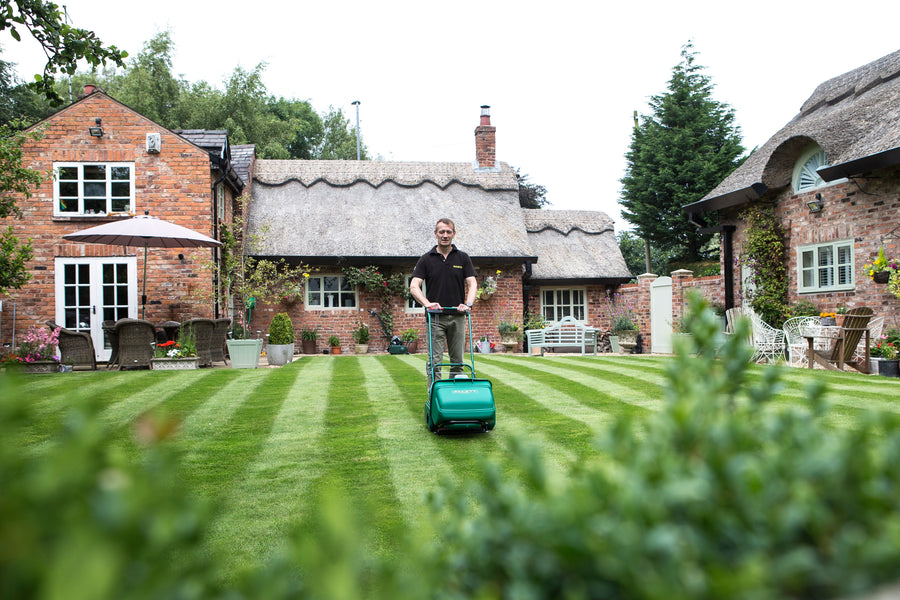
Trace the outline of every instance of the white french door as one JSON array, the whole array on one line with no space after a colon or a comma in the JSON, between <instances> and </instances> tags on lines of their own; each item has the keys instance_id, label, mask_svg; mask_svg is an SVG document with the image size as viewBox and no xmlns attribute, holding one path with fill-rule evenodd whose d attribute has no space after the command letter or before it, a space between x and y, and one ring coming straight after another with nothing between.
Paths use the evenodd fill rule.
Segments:
<instances>
[{"instance_id":1,"label":"white french door","mask_svg":"<svg viewBox=\"0 0 900 600\"><path fill-rule=\"evenodd\" d=\"M137 261L135 257L101 257L97 258L55 258L55 273L56 323L67 329L88 332L92 337L97 360L106 361L110 358L111 348L102 328L103 321L115 321L121 318L137 318Z\"/></svg>"}]
</instances>

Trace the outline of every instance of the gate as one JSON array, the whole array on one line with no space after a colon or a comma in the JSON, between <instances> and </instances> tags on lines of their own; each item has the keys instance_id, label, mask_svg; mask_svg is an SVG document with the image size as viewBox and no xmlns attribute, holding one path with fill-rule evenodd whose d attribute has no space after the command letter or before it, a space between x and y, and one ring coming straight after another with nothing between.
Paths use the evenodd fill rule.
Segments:
<instances>
[{"instance_id":1,"label":"gate","mask_svg":"<svg viewBox=\"0 0 900 600\"><path fill-rule=\"evenodd\" d=\"M650 315L651 353L672 354L672 278L665 276L655 279L650 286Z\"/></svg>"}]
</instances>

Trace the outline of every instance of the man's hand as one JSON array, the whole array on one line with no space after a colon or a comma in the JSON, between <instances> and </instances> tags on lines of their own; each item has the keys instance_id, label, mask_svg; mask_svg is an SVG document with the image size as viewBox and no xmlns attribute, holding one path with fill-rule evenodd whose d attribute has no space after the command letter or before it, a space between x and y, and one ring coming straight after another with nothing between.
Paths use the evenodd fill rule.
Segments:
<instances>
[{"instance_id":1,"label":"man's hand","mask_svg":"<svg viewBox=\"0 0 900 600\"><path fill-rule=\"evenodd\" d=\"M463 303L459 305L458 304L457 310L463 313L468 312L472 309L467 304Z\"/></svg>"},{"instance_id":2,"label":"man's hand","mask_svg":"<svg viewBox=\"0 0 900 600\"><path fill-rule=\"evenodd\" d=\"M430 309L435 310L441 309L443 307L437 302L431 302L426 305L426 309Z\"/></svg>"}]
</instances>

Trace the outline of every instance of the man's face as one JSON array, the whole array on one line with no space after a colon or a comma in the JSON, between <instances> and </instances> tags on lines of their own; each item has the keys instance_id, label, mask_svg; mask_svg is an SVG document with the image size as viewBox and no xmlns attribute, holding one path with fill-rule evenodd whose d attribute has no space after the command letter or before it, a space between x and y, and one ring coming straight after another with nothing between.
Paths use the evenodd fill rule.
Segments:
<instances>
[{"instance_id":1,"label":"man's face","mask_svg":"<svg viewBox=\"0 0 900 600\"><path fill-rule=\"evenodd\" d=\"M438 246L443 248L450 247L455 236L455 232L452 227L443 222L438 224L435 234L438 244Z\"/></svg>"}]
</instances>

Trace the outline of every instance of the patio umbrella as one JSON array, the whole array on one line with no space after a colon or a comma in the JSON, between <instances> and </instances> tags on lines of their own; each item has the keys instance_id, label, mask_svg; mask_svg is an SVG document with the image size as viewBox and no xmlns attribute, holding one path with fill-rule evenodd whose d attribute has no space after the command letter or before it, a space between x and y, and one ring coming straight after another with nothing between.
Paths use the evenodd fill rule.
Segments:
<instances>
[{"instance_id":1,"label":"patio umbrella","mask_svg":"<svg viewBox=\"0 0 900 600\"><path fill-rule=\"evenodd\" d=\"M189 229L149 215L146 213L129 219L108 223L62 236L68 241L137 247L144 247L144 257L141 318L143 318L146 302L147 247L176 248L205 247L221 247L221 242Z\"/></svg>"}]
</instances>

